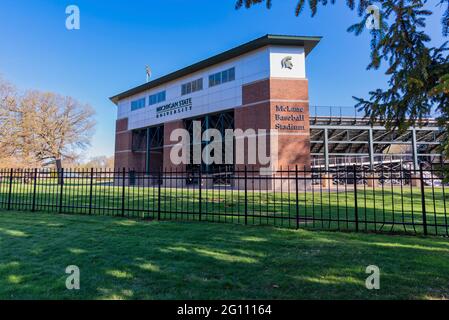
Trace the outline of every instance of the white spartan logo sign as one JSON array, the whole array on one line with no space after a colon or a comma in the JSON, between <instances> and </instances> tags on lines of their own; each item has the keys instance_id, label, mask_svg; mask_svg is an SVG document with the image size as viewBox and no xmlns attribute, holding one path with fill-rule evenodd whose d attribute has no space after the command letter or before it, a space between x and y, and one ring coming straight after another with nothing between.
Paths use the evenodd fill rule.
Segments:
<instances>
[{"instance_id":1,"label":"white spartan logo sign","mask_svg":"<svg viewBox=\"0 0 449 320\"><path fill-rule=\"evenodd\" d=\"M282 68L286 68L291 70L293 68L292 57L290 56L286 56L288 57L283 58L281 62Z\"/></svg>"}]
</instances>

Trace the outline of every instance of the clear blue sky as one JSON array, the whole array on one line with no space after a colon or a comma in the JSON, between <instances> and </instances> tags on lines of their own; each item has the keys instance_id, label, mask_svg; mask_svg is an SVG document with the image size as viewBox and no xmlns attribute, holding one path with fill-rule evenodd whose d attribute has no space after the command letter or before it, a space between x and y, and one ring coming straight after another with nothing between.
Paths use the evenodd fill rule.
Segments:
<instances>
[{"instance_id":1,"label":"clear blue sky","mask_svg":"<svg viewBox=\"0 0 449 320\"><path fill-rule=\"evenodd\" d=\"M309 56L307 62L307 73L311 105L353 105L352 96L366 96L369 90L386 86L386 79L381 72L365 71L369 60L369 37L367 33L357 37L346 32L346 28L358 20L357 16L343 5L344 1L339 1L339 5L322 8L313 19L308 9L298 18L294 16L294 8L297 0L273 0L273 9L267 10L263 4L250 9L234 10L235 0L129 0L125 1L101 0L2 0L0 7L0 74L23 90L30 89L48 90L72 96L95 107L98 124L91 148L86 151L86 156L113 155L116 108L107 97L145 82L144 65L150 64L155 78L266 34L317 35L323 36L323 40ZM81 13L81 30L69 31L65 28L65 7L71 4L79 5ZM440 22L441 8L432 8L437 14L428 22L428 30L436 44L442 41Z\"/></svg>"}]
</instances>

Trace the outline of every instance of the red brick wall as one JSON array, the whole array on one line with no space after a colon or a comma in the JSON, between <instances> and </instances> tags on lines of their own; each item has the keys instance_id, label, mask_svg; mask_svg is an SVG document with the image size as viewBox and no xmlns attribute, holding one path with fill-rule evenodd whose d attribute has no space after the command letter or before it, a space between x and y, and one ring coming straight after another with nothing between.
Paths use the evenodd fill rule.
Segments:
<instances>
[{"instance_id":1,"label":"red brick wall","mask_svg":"<svg viewBox=\"0 0 449 320\"><path fill-rule=\"evenodd\" d=\"M242 94L243 92L242 99L243 105L249 104L266 100L270 99L270 83L268 79L247 84L242 87Z\"/></svg>"},{"instance_id":2,"label":"red brick wall","mask_svg":"<svg viewBox=\"0 0 449 320\"><path fill-rule=\"evenodd\" d=\"M146 154L145 152L116 152L115 155L115 167L118 169L124 168L143 172L145 170Z\"/></svg>"},{"instance_id":3,"label":"red brick wall","mask_svg":"<svg viewBox=\"0 0 449 320\"><path fill-rule=\"evenodd\" d=\"M121 132L117 132L116 135L115 150L116 152L125 151L130 151L132 147L132 132L130 131L125 131Z\"/></svg>"},{"instance_id":4,"label":"red brick wall","mask_svg":"<svg viewBox=\"0 0 449 320\"><path fill-rule=\"evenodd\" d=\"M270 115L270 102L262 102L245 107L236 108L234 121L235 129L241 129L245 131L247 129L255 129L257 134L257 129L267 129L267 131L271 128ZM248 164L248 142L246 138L244 142L245 157L245 161L251 169L258 170L261 166L257 161L255 165L251 164ZM236 165L236 170L243 170L244 166L245 165ZM269 149L269 142L266 143Z\"/></svg>"},{"instance_id":5,"label":"red brick wall","mask_svg":"<svg viewBox=\"0 0 449 320\"><path fill-rule=\"evenodd\" d=\"M292 79L270 78L270 99L281 99L300 100L304 100L308 101L309 97L308 96L308 79Z\"/></svg>"},{"instance_id":6,"label":"red brick wall","mask_svg":"<svg viewBox=\"0 0 449 320\"><path fill-rule=\"evenodd\" d=\"M308 89L308 84L307 80L297 79L285 79L272 78L256 82L243 86L243 107L235 108L235 128L239 128L245 130L249 128L258 129L275 129L276 124L285 125L290 124L303 127L303 130L295 130L279 129L278 148L278 169L290 167L291 168L297 165L301 168L310 167L310 139L309 116ZM280 120L276 120L276 114L283 116L300 115L304 117L304 121ZM303 112L283 111L276 110L276 106L282 106L292 108L303 108ZM255 167L256 171L261 166L257 164ZM247 152L246 143L245 145L245 153ZM243 166L237 166L240 170Z\"/></svg>"},{"instance_id":7,"label":"red brick wall","mask_svg":"<svg viewBox=\"0 0 449 320\"><path fill-rule=\"evenodd\" d=\"M128 119L126 118L124 119L120 119L116 121L116 130L115 153L115 166L117 169L121 168L132 169L136 170L141 171L145 170L145 152L132 152L132 131L128 130Z\"/></svg>"},{"instance_id":8,"label":"red brick wall","mask_svg":"<svg viewBox=\"0 0 449 320\"><path fill-rule=\"evenodd\" d=\"M128 131L128 118L123 118L125 119L118 119L116 122L116 132Z\"/></svg>"},{"instance_id":9,"label":"red brick wall","mask_svg":"<svg viewBox=\"0 0 449 320\"><path fill-rule=\"evenodd\" d=\"M164 170L169 171L185 171L185 165L174 165L170 158L170 154L172 147L171 145L176 144L176 142L170 142L170 136L172 131L179 128L184 128L184 124L183 120L178 120L170 122L164 124L164 143L163 160L163 164Z\"/></svg>"},{"instance_id":10,"label":"red brick wall","mask_svg":"<svg viewBox=\"0 0 449 320\"><path fill-rule=\"evenodd\" d=\"M163 167L163 150L154 150L150 152L150 164L149 171L152 173L159 172Z\"/></svg>"}]
</instances>

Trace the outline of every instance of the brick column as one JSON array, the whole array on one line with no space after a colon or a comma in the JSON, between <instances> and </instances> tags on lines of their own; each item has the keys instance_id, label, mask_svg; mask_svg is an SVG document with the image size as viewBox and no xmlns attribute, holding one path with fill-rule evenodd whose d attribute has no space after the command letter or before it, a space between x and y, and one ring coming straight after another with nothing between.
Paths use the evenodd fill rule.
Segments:
<instances>
[{"instance_id":1,"label":"brick column","mask_svg":"<svg viewBox=\"0 0 449 320\"><path fill-rule=\"evenodd\" d=\"M145 152L132 152L132 131L128 129L128 117L123 119L118 119L116 122L116 130L115 153L115 168L119 169L123 168L130 169L134 169L140 171L145 170Z\"/></svg>"},{"instance_id":2,"label":"brick column","mask_svg":"<svg viewBox=\"0 0 449 320\"><path fill-rule=\"evenodd\" d=\"M170 158L170 154L172 149L172 145L177 143L170 141L170 136L173 130L177 129L184 128L184 124L183 120L178 120L170 122L164 124L164 137L163 160L163 168L162 168L165 173L163 176L162 185L164 187L171 188L178 187L185 187L186 183L186 166L183 164L177 165L173 164ZM170 176L170 172L172 173Z\"/></svg>"},{"instance_id":3,"label":"brick column","mask_svg":"<svg viewBox=\"0 0 449 320\"><path fill-rule=\"evenodd\" d=\"M249 129L277 129L279 134L278 139L278 151L277 155L278 161L276 169L298 166L302 170L305 168L310 168L310 133L308 91L308 83L306 79L282 79L272 78L243 86L243 107L235 108L235 128L244 130ZM260 168L260 164L256 164L256 168ZM242 164L237 167L242 169ZM269 152L276 152L273 149Z\"/></svg>"},{"instance_id":4,"label":"brick column","mask_svg":"<svg viewBox=\"0 0 449 320\"><path fill-rule=\"evenodd\" d=\"M268 134L272 134L271 130L276 129L278 133L277 139L267 137L268 155L273 159L277 159L271 167L275 170L286 169L294 170L297 165L299 170L310 169L310 135L308 89L308 83L306 79L287 79L271 78L242 86L243 106L235 109L235 128L244 130L251 129L257 130L266 129ZM248 164L247 159L248 148L245 140L245 163L256 170L268 166L258 162L254 165ZM261 187L275 190L282 188L280 183L270 180L267 185ZM282 184L294 184L294 179L286 179ZM236 170L243 170L244 164L236 165ZM277 141L277 148L273 143ZM301 187L305 186L301 182Z\"/></svg>"},{"instance_id":5,"label":"brick column","mask_svg":"<svg viewBox=\"0 0 449 320\"><path fill-rule=\"evenodd\" d=\"M259 81L243 86L242 91L242 101L243 107L239 107L235 109L234 118L234 123L235 129L240 129L244 131L248 129L253 129L257 132L258 129L266 129L268 133L271 128L270 113L270 104L269 100L270 94L270 84L268 79ZM249 166L252 169L258 170L262 166L257 160L256 164L252 164L248 163L248 144L246 138L244 142L245 159L245 164L237 164L236 165L236 170L243 170L245 165ZM268 139L268 147L270 147Z\"/></svg>"},{"instance_id":6,"label":"brick column","mask_svg":"<svg viewBox=\"0 0 449 320\"><path fill-rule=\"evenodd\" d=\"M278 170L281 166L284 170L288 167L292 168L298 165L299 169L310 168L311 157L310 154L310 123L308 93L308 81L305 79L270 79L271 118L271 128L277 129L279 133L278 146Z\"/></svg>"},{"instance_id":7,"label":"brick column","mask_svg":"<svg viewBox=\"0 0 449 320\"><path fill-rule=\"evenodd\" d=\"M183 120L178 120L170 122L164 124L164 140L163 163L163 169L167 171L174 171L176 170L181 171L185 171L185 165L177 165L173 164L170 158L170 153L172 149L172 145L177 143L170 141L170 136L173 130L181 128L184 128L184 124Z\"/></svg>"}]
</instances>

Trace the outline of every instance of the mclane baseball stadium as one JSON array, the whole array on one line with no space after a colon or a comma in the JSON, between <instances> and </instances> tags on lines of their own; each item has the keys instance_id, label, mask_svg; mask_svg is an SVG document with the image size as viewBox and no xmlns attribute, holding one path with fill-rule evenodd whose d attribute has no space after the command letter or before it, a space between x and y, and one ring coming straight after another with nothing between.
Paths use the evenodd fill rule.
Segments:
<instances>
[{"instance_id":1,"label":"mclane baseball stadium","mask_svg":"<svg viewBox=\"0 0 449 320\"><path fill-rule=\"evenodd\" d=\"M212 183L221 183L226 180L226 176L247 166L258 169L264 165L248 161L252 154L246 154L243 163L201 163L174 164L169 155L176 142L170 138L174 129L187 129L193 137L194 123L200 123L201 130L216 129L224 135L227 129L256 130L276 131L277 144L275 149L272 142L268 142L268 155L277 160L270 168L275 175L278 170L297 167L315 172L324 171L332 176L322 181L338 180L347 169L354 166L374 171L378 169L388 173L391 182L397 173L409 172L410 176L420 167L442 162L442 157L437 151L442 136L435 119L424 119L419 125L404 132L389 131L379 122L367 120L353 108L332 106L318 107L309 105L308 80L306 73L306 60L321 40L320 36L304 36L267 35L219 54L116 95L110 98L118 107L116 130L115 163L117 168L127 168L150 175L161 170L165 172L184 172L193 177L200 172L215 178L209 179ZM204 148L210 141L201 140L200 145ZM193 183L195 179L186 179L185 183ZM191 142L190 151L194 148Z\"/></svg>"}]
</instances>

